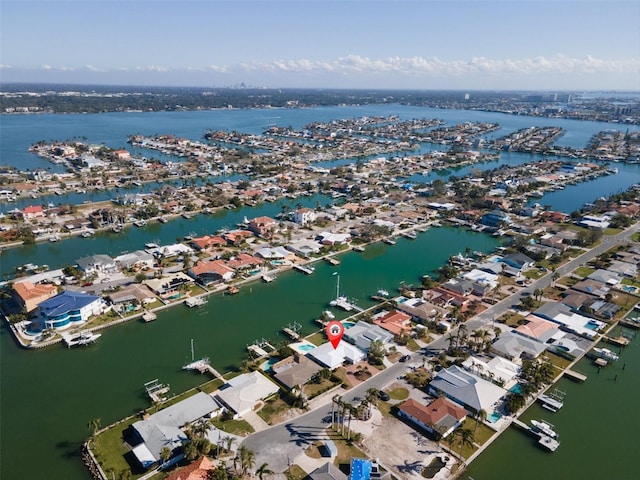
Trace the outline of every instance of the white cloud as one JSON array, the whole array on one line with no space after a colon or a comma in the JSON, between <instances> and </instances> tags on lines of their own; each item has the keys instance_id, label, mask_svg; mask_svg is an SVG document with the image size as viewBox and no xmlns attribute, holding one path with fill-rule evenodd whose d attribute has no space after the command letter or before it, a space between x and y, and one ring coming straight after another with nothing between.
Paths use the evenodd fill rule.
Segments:
<instances>
[{"instance_id":1,"label":"white cloud","mask_svg":"<svg viewBox=\"0 0 640 480\"><path fill-rule=\"evenodd\" d=\"M14 68L10 65L6 64L0 64L0 69L9 69Z\"/></svg>"}]
</instances>

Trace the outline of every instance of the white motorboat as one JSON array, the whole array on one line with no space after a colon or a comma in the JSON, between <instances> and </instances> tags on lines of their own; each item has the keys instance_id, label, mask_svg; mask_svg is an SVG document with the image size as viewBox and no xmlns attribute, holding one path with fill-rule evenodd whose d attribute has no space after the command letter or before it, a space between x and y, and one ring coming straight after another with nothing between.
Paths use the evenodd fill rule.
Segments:
<instances>
[{"instance_id":1,"label":"white motorboat","mask_svg":"<svg viewBox=\"0 0 640 480\"><path fill-rule=\"evenodd\" d=\"M533 425L535 430L551 438L556 439L558 436L554 429L555 427L551 424L543 420L538 421L536 420L531 420L531 424Z\"/></svg>"},{"instance_id":2,"label":"white motorboat","mask_svg":"<svg viewBox=\"0 0 640 480\"><path fill-rule=\"evenodd\" d=\"M606 348L602 347L603 348L594 348L593 350L594 354L600 358L602 358L609 361L617 361L620 357L612 351Z\"/></svg>"}]
</instances>

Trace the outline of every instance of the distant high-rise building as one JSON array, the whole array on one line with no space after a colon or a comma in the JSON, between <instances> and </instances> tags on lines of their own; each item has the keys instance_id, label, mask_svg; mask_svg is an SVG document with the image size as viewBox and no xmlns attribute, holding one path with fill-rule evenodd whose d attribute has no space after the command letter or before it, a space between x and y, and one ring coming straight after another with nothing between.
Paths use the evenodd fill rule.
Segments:
<instances>
[{"instance_id":1,"label":"distant high-rise building","mask_svg":"<svg viewBox=\"0 0 640 480\"><path fill-rule=\"evenodd\" d=\"M470 95L469 93L465 93L464 98L465 101L468 101L470 99Z\"/></svg>"}]
</instances>

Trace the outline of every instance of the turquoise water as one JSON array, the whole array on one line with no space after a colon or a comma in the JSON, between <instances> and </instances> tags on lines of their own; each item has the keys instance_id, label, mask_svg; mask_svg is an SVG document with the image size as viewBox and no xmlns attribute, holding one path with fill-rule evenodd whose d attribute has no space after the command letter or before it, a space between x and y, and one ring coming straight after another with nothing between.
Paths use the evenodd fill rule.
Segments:
<instances>
[{"instance_id":1,"label":"turquoise water","mask_svg":"<svg viewBox=\"0 0 640 480\"><path fill-rule=\"evenodd\" d=\"M307 344L303 344L303 345L298 346L298 349L302 351L307 352L313 350L315 347L312 345Z\"/></svg>"}]
</instances>

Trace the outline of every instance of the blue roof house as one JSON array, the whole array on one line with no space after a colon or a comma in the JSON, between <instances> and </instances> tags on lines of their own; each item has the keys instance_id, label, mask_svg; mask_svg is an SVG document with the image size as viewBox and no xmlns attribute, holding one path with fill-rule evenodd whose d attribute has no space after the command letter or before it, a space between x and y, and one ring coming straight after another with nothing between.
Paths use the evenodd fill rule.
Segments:
<instances>
[{"instance_id":1,"label":"blue roof house","mask_svg":"<svg viewBox=\"0 0 640 480\"><path fill-rule=\"evenodd\" d=\"M40 319L44 320L45 328L61 329L80 324L86 321L93 315L98 315L104 312L105 308L104 300L100 297L79 292L69 291L65 291L43 302L39 306Z\"/></svg>"}]
</instances>

